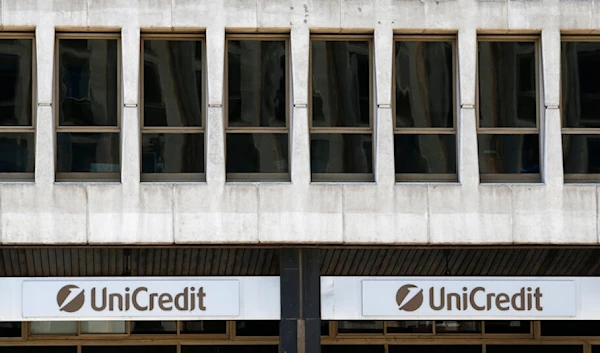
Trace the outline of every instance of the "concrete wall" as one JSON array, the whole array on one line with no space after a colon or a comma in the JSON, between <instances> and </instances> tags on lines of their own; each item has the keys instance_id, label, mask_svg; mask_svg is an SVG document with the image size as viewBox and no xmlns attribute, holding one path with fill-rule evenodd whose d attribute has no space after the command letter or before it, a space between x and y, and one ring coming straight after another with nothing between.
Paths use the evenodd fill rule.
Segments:
<instances>
[{"instance_id":1,"label":"concrete wall","mask_svg":"<svg viewBox=\"0 0 600 353\"><path fill-rule=\"evenodd\" d=\"M35 29L37 53L36 183L5 183L0 185L0 244L198 243L394 243L427 244L598 243L598 187L594 185L563 185L559 101L560 29L586 31L600 27L600 1L525 1L335 0L1 0L0 9L3 30ZM55 29L97 30L110 27L122 32L123 66L122 183L55 183L52 95L54 42ZM139 29L205 28L208 47L207 183L153 184L139 182ZM225 183L222 98L225 29L291 29L293 93L291 168L292 183ZM307 101L308 54L309 32L312 28L336 32L374 30L376 77L376 183L354 184L310 184ZM458 31L459 81L459 183L394 183L392 117L391 113L392 41L394 31ZM479 184L475 121L476 32L481 31L506 33L532 30L541 33L542 50L543 106L542 110L543 184Z\"/></svg>"}]
</instances>

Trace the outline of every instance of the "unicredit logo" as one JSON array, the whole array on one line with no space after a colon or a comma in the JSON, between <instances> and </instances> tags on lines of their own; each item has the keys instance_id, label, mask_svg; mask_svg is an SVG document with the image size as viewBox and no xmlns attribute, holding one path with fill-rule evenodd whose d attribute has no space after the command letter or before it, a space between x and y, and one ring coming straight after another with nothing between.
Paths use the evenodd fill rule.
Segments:
<instances>
[{"instance_id":1,"label":"unicredit logo","mask_svg":"<svg viewBox=\"0 0 600 353\"><path fill-rule=\"evenodd\" d=\"M423 302L423 290L412 284L408 284L399 288L396 295L396 301L400 310L405 311L411 312L416 310L420 308Z\"/></svg>"},{"instance_id":2,"label":"unicredit logo","mask_svg":"<svg viewBox=\"0 0 600 353\"><path fill-rule=\"evenodd\" d=\"M81 309L85 301L84 290L74 285L66 285L59 290L57 296L57 303L60 311L71 313L76 312Z\"/></svg>"}]
</instances>

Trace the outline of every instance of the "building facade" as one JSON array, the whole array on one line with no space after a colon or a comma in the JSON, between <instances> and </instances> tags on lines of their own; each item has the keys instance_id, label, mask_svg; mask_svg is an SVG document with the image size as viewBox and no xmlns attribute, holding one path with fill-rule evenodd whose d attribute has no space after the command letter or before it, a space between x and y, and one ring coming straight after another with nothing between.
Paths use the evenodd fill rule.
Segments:
<instances>
[{"instance_id":1,"label":"building facade","mask_svg":"<svg viewBox=\"0 0 600 353\"><path fill-rule=\"evenodd\" d=\"M596 1L359 0L133 0L0 0L0 352L198 352L202 353L297 352L361 353L380 352L600 352L600 280L598 185L600 174L600 6Z\"/></svg>"}]
</instances>

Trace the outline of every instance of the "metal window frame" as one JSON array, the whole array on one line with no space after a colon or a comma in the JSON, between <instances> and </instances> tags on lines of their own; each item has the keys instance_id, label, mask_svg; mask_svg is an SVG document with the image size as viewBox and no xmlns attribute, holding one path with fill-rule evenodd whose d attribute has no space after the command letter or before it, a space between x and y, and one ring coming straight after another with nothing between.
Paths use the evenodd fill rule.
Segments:
<instances>
[{"instance_id":1,"label":"metal window frame","mask_svg":"<svg viewBox=\"0 0 600 353\"><path fill-rule=\"evenodd\" d=\"M119 141L122 141L122 135L121 131L122 121L123 94L122 67L122 45L121 34L117 32L105 33L65 32L56 32L55 37L54 67L53 98L54 130L55 142L59 133L116 133L119 137ZM78 39L91 40L97 39L104 40L116 40L117 50L117 60L116 64L117 72L117 93L116 108L117 124L114 126L60 126L60 64L60 40ZM119 149L119 173L70 172L57 172L55 176L57 182L69 182L78 181L82 182L99 181L105 181L120 182L120 178L122 169L123 151L120 144ZM58 164L58 148L56 148L54 159L55 169Z\"/></svg>"},{"instance_id":2,"label":"metal window frame","mask_svg":"<svg viewBox=\"0 0 600 353\"><path fill-rule=\"evenodd\" d=\"M414 135L453 135L456 143L455 145L456 161L458 161L459 145L457 140L458 110L458 74L458 57L457 36L448 34L436 35L430 35L416 34L412 35L394 34L393 49L394 56L392 63L392 112L393 130L394 136L399 134ZM417 127L405 128L398 128L396 117L396 76L397 70L395 56L396 45L400 42L450 42L452 47L452 98L453 126L449 128L428 127L422 128ZM396 173L395 178L396 182L458 182L458 172L455 173ZM459 166L456 166L457 171Z\"/></svg>"},{"instance_id":3,"label":"metal window frame","mask_svg":"<svg viewBox=\"0 0 600 353\"><path fill-rule=\"evenodd\" d=\"M290 136L291 114L291 97L292 93L291 80L291 52L290 35L285 33L266 33L258 34L226 33L225 38L224 78L223 85L224 94L223 105L223 115L225 132L224 137L224 145L225 163L227 163L227 136L230 134L286 134L288 137L288 173L230 173L226 172L226 181L239 182L270 182L268 181L289 182L291 179L291 158L292 142ZM228 69L229 57L229 41L283 41L285 44L285 78L286 98L285 109L286 115L284 127L263 127L259 126L245 127L229 127L229 73Z\"/></svg>"},{"instance_id":4,"label":"metal window frame","mask_svg":"<svg viewBox=\"0 0 600 353\"><path fill-rule=\"evenodd\" d=\"M600 35L577 35L561 34L561 48L560 52L561 56L561 61L559 79L560 84L559 89L559 106L561 109L561 137L572 135L596 135L600 138L600 128L572 128L564 127L564 113L562 105L563 100L562 59L562 43L569 43L577 42L588 43L600 43ZM564 179L565 183L596 183L600 182L600 173L564 173Z\"/></svg>"},{"instance_id":5,"label":"metal window frame","mask_svg":"<svg viewBox=\"0 0 600 353\"><path fill-rule=\"evenodd\" d=\"M508 35L504 34L500 35L496 34L477 34L477 48L480 42L530 42L534 43L535 57L535 78L536 100L536 128L500 127L480 127L480 96L479 73L479 54L477 54L475 78L476 76L475 95L476 130L477 138L480 135L525 135L525 134L538 135L539 161L540 166L543 158L544 151L542 142L541 129L542 91L542 82L543 76L541 70L541 35L537 34L522 34ZM521 183L538 183L542 181L541 173L481 173L481 168L479 174L481 182L488 183L500 183L504 182Z\"/></svg>"},{"instance_id":6,"label":"metal window frame","mask_svg":"<svg viewBox=\"0 0 600 353\"><path fill-rule=\"evenodd\" d=\"M376 100L374 86L375 75L374 70L374 38L373 34L326 34L310 33L308 53L309 59L308 88L308 111L309 133L309 145L310 143L310 137L314 134L341 135L352 134L367 134L372 136L372 173L315 173L311 171L311 182L375 182L375 176L376 154L374 130L374 125ZM362 42L367 42L369 47L369 127L313 127L313 81L312 45L314 41L334 41L349 42L353 41Z\"/></svg>"},{"instance_id":7,"label":"metal window frame","mask_svg":"<svg viewBox=\"0 0 600 353\"><path fill-rule=\"evenodd\" d=\"M207 68L206 57L206 38L204 33L164 33L142 32L140 36L140 87L139 91L140 131L140 141L139 145L140 157L139 163L140 171L140 182L202 182L206 181L206 147L207 143L206 132L207 100L207 85L206 74ZM202 54L202 79L201 126L192 126L170 127L166 126L156 127L146 127L144 124L145 120L144 109L144 82L145 76L144 61L144 42L153 40L170 41L197 41L201 42ZM143 154L143 134L157 134L155 133L170 134L199 134L204 135L204 173L142 173L142 167L143 160L141 157Z\"/></svg>"}]
</instances>

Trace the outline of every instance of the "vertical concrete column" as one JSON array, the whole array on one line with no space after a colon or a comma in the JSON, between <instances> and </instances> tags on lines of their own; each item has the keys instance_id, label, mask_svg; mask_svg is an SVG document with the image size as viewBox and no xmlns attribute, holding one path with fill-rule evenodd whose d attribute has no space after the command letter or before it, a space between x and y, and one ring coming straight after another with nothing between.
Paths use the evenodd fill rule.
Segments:
<instances>
[{"instance_id":1,"label":"vertical concrete column","mask_svg":"<svg viewBox=\"0 0 600 353\"><path fill-rule=\"evenodd\" d=\"M122 183L127 186L134 186L139 184L140 180L140 122L139 105L140 39L140 29L136 26L122 28L122 38L121 42L122 48L122 77L123 99L123 107L121 119L121 136L122 160L121 165Z\"/></svg>"},{"instance_id":2,"label":"vertical concrete column","mask_svg":"<svg viewBox=\"0 0 600 353\"><path fill-rule=\"evenodd\" d=\"M458 37L458 87L456 87L459 99L457 103L459 110L457 131L458 135L458 177L460 182L466 186L477 186L479 182L478 147L477 141L475 104L476 98L476 79L477 57L477 34L475 28L467 27L459 30Z\"/></svg>"},{"instance_id":3,"label":"vertical concrete column","mask_svg":"<svg viewBox=\"0 0 600 353\"><path fill-rule=\"evenodd\" d=\"M223 94L224 69L225 31L224 26L216 24L208 27L206 33L206 45L207 51L206 55L207 65L208 109L206 119L206 130L205 145L207 150L206 155L206 175L207 183L215 186L224 184L225 180L225 155L224 116L223 103L224 99Z\"/></svg>"},{"instance_id":4,"label":"vertical concrete column","mask_svg":"<svg viewBox=\"0 0 600 353\"><path fill-rule=\"evenodd\" d=\"M320 334L321 330L320 313L320 258L318 249L305 249L285 248L280 250L280 287L281 299L280 346L279 352L284 353L320 353Z\"/></svg>"},{"instance_id":5,"label":"vertical concrete column","mask_svg":"<svg viewBox=\"0 0 600 353\"><path fill-rule=\"evenodd\" d=\"M376 182L381 185L393 185L395 181L394 146L392 104L392 82L395 78L392 75L392 67L394 46L393 35L393 29L389 26L380 26L375 29L374 46L374 61L376 96L375 126L374 124L375 134L374 139L375 157L374 170Z\"/></svg>"},{"instance_id":6,"label":"vertical concrete column","mask_svg":"<svg viewBox=\"0 0 600 353\"><path fill-rule=\"evenodd\" d=\"M308 107L309 77L309 61L310 33L308 27L293 27L291 31L291 70L292 88L290 94L293 105L290 126L291 150L290 157L291 179L293 184L300 184L309 185L311 178L310 155L310 141Z\"/></svg>"},{"instance_id":7,"label":"vertical concrete column","mask_svg":"<svg viewBox=\"0 0 600 353\"><path fill-rule=\"evenodd\" d=\"M541 145L540 152L542 180L549 186L562 186L564 177L563 170L563 159L561 127L560 100L560 63L561 41L559 28L547 28L543 30L541 40L541 64L542 69L540 81L542 89L541 96L544 101L539 104L540 110L541 122Z\"/></svg>"},{"instance_id":8,"label":"vertical concrete column","mask_svg":"<svg viewBox=\"0 0 600 353\"><path fill-rule=\"evenodd\" d=\"M45 24L36 27L36 38L35 42L36 46L37 82L37 110L35 119L35 182L42 187L45 188L54 183L55 179L55 155L56 151L55 142L54 116L53 103L54 62L55 32L54 27L50 24Z\"/></svg>"}]
</instances>

